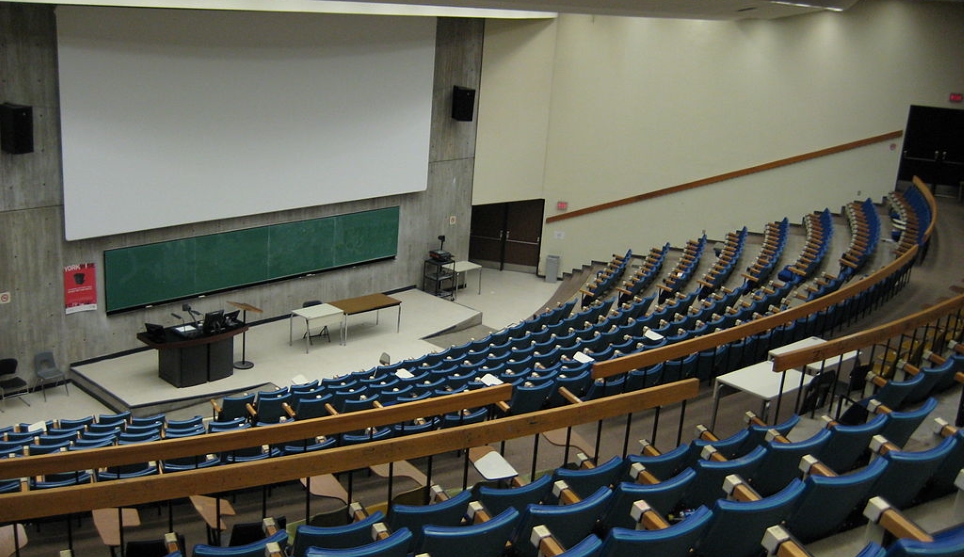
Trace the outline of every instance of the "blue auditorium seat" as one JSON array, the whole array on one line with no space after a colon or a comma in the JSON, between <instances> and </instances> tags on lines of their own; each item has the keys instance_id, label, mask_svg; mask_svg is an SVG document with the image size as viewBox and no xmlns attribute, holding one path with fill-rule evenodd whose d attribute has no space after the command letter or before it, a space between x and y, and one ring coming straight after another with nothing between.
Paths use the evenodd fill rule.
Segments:
<instances>
[{"instance_id":1,"label":"blue auditorium seat","mask_svg":"<svg viewBox=\"0 0 964 557\"><path fill-rule=\"evenodd\" d=\"M604 540L599 555L601 557L688 557L709 526L713 517L712 511L702 505L681 521L661 530L636 530L618 527L612 529Z\"/></svg>"},{"instance_id":2,"label":"blue auditorium seat","mask_svg":"<svg viewBox=\"0 0 964 557\"><path fill-rule=\"evenodd\" d=\"M888 461L879 458L872 461L868 466L847 474L835 476L810 475L804 482L804 490L800 497L797 505L787 520L787 527L794 536L804 543L828 536L839 530L853 525L846 520L854 513L859 513L870 496L871 490L888 466Z\"/></svg>"},{"instance_id":3,"label":"blue auditorium seat","mask_svg":"<svg viewBox=\"0 0 964 557\"><path fill-rule=\"evenodd\" d=\"M551 475L546 474L527 484L519 487L507 488L502 489L488 486L480 486L478 490L478 500L489 513L494 516L500 514L509 508L513 508L520 512L524 511L528 505L541 503L551 492L553 480Z\"/></svg>"},{"instance_id":4,"label":"blue auditorium seat","mask_svg":"<svg viewBox=\"0 0 964 557\"><path fill-rule=\"evenodd\" d=\"M778 493L755 501L743 502L720 499L716 501L712 509L712 519L708 528L698 544L697 553L703 557L755 557L761 553L761 541L766 528L779 524L787 518L797 502L804 488L803 482L794 480Z\"/></svg>"},{"instance_id":5,"label":"blue auditorium seat","mask_svg":"<svg viewBox=\"0 0 964 557\"><path fill-rule=\"evenodd\" d=\"M374 524L384 521L384 514L380 511L375 511L365 518L345 525L326 527L303 525L297 527L292 549L292 557L303 557L310 546L329 549L351 548L369 544L373 541L371 529Z\"/></svg>"},{"instance_id":6,"label":"blue auditorium seat","mask_svg":"<svg viewBox=\"0 0 964 557\"><path fill-rule=\"evenodd\" d=\"M442 526L428 525L423 528L421 541L416 548L415 555L426 553L432 557L491 557L501 555L520 516L519 512L511 507L501 513L482 523L464 526Z\"/></svg>"},{"instance_id":7,"label":"blue auditorium seat","mask_svg":"<svg viewBox=\"0 0 964 557\"><path fill-rule=\"evenodd\" d=\"M599 517L603 514L611 499L612 491L607 488L601 488L591 496L571 505L529 505L523 513L514 533L512 542L517 557L536 557L539 549L530 543L532 528L543 524L564 547L572 547L591 533Z\"/></svg>"}]
</instances>

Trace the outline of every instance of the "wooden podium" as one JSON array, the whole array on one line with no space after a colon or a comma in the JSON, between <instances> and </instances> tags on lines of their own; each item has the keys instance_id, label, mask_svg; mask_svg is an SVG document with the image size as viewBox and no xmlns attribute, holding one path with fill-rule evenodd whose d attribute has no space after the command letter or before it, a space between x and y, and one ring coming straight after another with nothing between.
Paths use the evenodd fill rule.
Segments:
<instances>
[{"instance_id":1,"label":"wooden podium","mask_svg":"<svg viewBox=\"0 0 964 557\"><path fill-rule=\"evenodd\" d=\"M247 303L241 302L228 301L227 303L232 306L243 311L242 321L247 324L247 312L250 311L256 313L263 313L263 310ZM233 367L239 369L249 369L254 366L253 362L246 360L246 332L242 336L242 357L240 361L234 362Z\"/></svg>"},{"instance_id":2,"label":"wooden podium","mask_svg":"<svg viewBox=\"0 0 964 557\"><path fill-rule=\"evenodd\" d=\"M176 387L187 387L228 377L233 374L233 341L235 336L245 332L248 327L244 325L236 328L208 335L201 334L191 338L180 336L170 328L165 329L164 340L149 337L146 332L137 333L137 339L158 351L158 366L159 376Z\"/></svg>"}]
</instances>

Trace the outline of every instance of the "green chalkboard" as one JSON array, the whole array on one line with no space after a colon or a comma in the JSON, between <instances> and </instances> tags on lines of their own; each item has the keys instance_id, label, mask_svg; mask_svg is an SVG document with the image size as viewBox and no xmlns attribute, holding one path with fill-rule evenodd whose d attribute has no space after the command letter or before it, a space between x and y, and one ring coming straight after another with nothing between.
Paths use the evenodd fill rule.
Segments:
<instances>
[{"instance_id":1,"label":"green chalkboard","mask_svg":"<svg viewBox=\"0 0 964 557\"><path fill-rule=\"evenodd\" d=\"M272 281L340 267L391 258L397 255L399 206L380 209L168 241L104 251L104 264L106 310L108 314L144 307L150 305Z\"/></svg>"}]
</instances>

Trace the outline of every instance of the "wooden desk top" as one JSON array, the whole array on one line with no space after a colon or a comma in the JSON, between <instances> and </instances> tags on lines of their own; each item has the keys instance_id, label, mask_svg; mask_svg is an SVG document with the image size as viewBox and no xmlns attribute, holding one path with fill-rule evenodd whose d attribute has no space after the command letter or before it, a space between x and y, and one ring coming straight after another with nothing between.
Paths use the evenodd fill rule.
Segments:
<instances>
[{"instance_id":1,"label":"wooden desk top","mask_svg":"<svg viewBox=\"0 0 964 557\"><path fill-rule=\"evenodd\" d=\"M235 511L229 501L222 499L220 501L220 516L218 516L218 501L214 497L198 495L189 497L196 510L202 517L210 528L217 530L226 530L226 525L221 517L228 515L235 515Z\"/></svg>"},{"instance_id":2,"label":"wooden desk top","mask_svg":"<svg viewBox=\"0 0 964 557\"><path fill-rule=\"evenodd\" d=\"M120 527L117 508L106 508L102 509L97 509L92 511L93 521L100 537L105 545L115 547L120 546ZM141 525L139 514L137 508L120 508L124 528L125 527L135 527Z\"/></svg>"},{"instance_id":3,"label":"wooden desk top","mask_svg":"<svg viewBox=\"0 0 964 557\"><path fill-rule=\"evenodd\" d=\"M330 304L340 309L347 315L352 315L401 305L401 301L381 293L376 293L363 296L330 302Z\"/></svg>"}]
</instances>

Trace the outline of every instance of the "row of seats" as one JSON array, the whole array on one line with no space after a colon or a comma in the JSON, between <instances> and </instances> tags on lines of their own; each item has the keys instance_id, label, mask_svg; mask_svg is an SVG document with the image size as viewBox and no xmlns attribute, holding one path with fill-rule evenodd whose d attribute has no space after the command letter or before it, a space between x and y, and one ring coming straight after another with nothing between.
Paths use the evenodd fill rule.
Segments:
<instances>
[{"instance_id":1,"label":"row of seats","mask_svg":"<svg viewBox=\"0 0 964 557\"><path fill-rule=\"evenodd\" d=\"M766 282L770 277L775 267L782 256L787 241L789 229L789 221L786 217L782 220L767 223L764 230L761 248L754 262L746 267L746 271L740 275L744 278L743 291L749 291Z\"/></svg>"},{"instance_id":2,"label":"row of seats","mask_svg":"<svg viewBox=\"0 0 964 557\"><path fill-rule=\"evenodd\" d=\"M620 306L631 302L652 284L659 274L661 270L670 247L668 242L660 248L652 248L645 258L642 258L639 268L615 289L619 292L616 304Z\"/></svg>"},{"instance_id":3,"label":"row of seats","mask_svg":"<svg viewBox=\"0 0 964 557\"><path fill-rule=\"evenodd\" d=\"M662 301L681 291L686 287L699 265L706 245L706 233L695 240L689 240L684 248L676 265L656 287L660 289L658 300Z\"/></svg>"},{"instance_id":4,"label":"row of seats","mask_svg":"<svg viewBox=\"0 0 964 557\"><path fill-rule=\"evenodd\" d=\"M714 264L698 281L700 285L698 297L703 298L721 289L730 277L742 254L747 234L747 228L743 227L740 231L728 233L725 241L717 254L717 260Z\"/></svg>"},{"instance_id":5,"label":"row of seats","mask_svg":"<svg viewBox=\"0 0 964 557\"><path fill-rule=\"evenodd\" d=\"M580 290L582 294L582 303L583 307L591 305L594 301L604 299L621 279L626 268L632 257L632 251L630 248L623 257L615 253L608 264L601 270L596 273L591 281Z\"/></svg>"},{"instance_id":6,"label":"row of seats","mask_svg":"<svg viewBox=\"0 0 964 557\"><path fill-rule=\"evenodd\" d=\"M824 209L823 211L806 215L803 220L803 225L806 231L806 244L794 263L786 265L779 273L778 277L782 282L798 284L810 276L820 267L827 252L830 248L833 234L833 220L829 209Z\"/></svg>"},{"instance_id":7,"label":"row of seats","mask_svg":"<svg viewBox=\"0 0 964 557\"><path fill-rule=\"evenodd\" d=\"M292 556L405 555L426 553L431 556L488 557L502 555L508 543L510 556L533 557L551 540L563 549L606 557L640 555L688 556L694 549L697 555L735 557L757 555L764 528L781 523L802 540L829 535L871 495L899 500L910 484L941 480L964 463L964 436L955 432L933 450L909 453L894 448L862 469L843 475L813 473L802 480L794 477L772 492L742 499L738 492L748 486L732 475L748 471L744 461L704 458L666 480L646 485L626 474L640 471L640 458L614 458L596 467L557 469L528 484L506 489L483 485L448 498L440 493L436 502L426 506L392 505L385 516L377 511L342 527L298 526L292 548ZM797 444L773 440L782 431L789 432L797 418L765 433L766 426L754 425L734 436L746 444L752 435L760 445L750 451L758 469L773 469L778 458L788 460L813 447L827 445L831 428ZM701 482L719 491L694 508L691 493ZM634 530L647 514L659 529ZM711 448L736 443L731 439L703 445ZM763 457L779 453L764 464Z\"/></svg>"}]
</instances>

